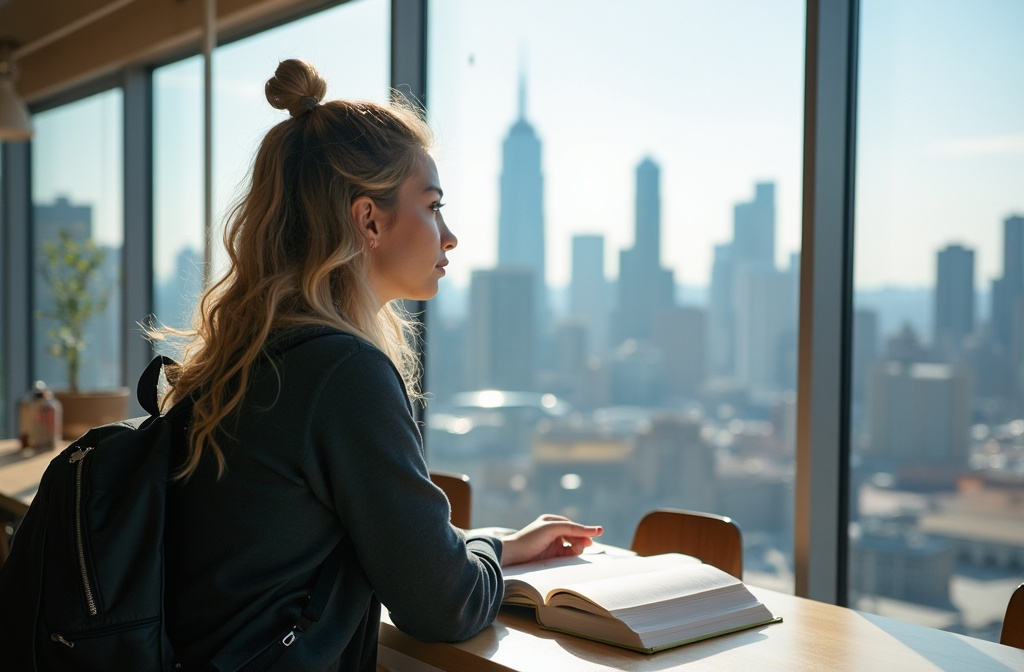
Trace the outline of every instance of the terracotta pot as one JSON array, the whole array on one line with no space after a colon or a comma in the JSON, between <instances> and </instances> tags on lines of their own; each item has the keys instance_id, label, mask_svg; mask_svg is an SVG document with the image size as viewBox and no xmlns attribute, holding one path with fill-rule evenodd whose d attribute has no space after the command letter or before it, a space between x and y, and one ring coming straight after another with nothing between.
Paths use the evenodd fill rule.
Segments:
<instances>
[{"instance_id":1,"label":"terracotta pot","mask_svg":"<svg viewBox=\"0 0 1024 672\"><path fill-rule=\"evenodd\" d=\"M127 419L130 389L125 387L110 390L84 392L56 391L55 396L61 402L63 419L62 428L63 439L70 441L76 439L93 427Z\"/></svg>"}]
</instances>

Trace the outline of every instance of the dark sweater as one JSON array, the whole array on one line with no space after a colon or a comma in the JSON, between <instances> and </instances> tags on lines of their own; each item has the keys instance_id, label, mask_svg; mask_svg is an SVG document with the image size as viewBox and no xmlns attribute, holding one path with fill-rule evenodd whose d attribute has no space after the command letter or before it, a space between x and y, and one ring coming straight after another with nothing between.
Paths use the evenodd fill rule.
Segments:
<instances>
[{"instance_id":1,"label":"dark sweater","mask_svg":"<svg viewBox=\"0 0 1024 672\"><path fill-rule=\"evenodd\" d=\"M274 670L374 670L380 605L386 605L396 626L421 639L455 641L471 636L493 621L503 595L499 541L488 536L469 540L448 522L450 509L443 493L429 481L420 434L399 375L384 353L353 336L337 332L310 339L311 329L290 330L279 352L258 366L240 414L222 432L227 471L218 482L214 459L205 459L191 481L170 488L167 535L168 567L166 598L169 633L182 669L199 669L231 639L231 648L254 653L298 617L320 566L338 543L344 546L342 568L324 615L283 657Z\"/></svg>"}]
</instances>

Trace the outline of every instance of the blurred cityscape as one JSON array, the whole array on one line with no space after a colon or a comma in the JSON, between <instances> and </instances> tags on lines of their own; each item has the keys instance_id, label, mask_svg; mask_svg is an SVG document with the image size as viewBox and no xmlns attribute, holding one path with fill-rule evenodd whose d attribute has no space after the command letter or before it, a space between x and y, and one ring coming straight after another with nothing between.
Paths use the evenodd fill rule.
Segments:
<instances>
[{"instance_id":1,"label":"blurred cityscape","mask_svg":"<svg viewBox=\"0 0 1024 672\"><path fill-rule=\"evenodd\" d=\"M444 283L427 318L427 390L433 395L426 413L425 438L431 467L468 474L473 482L475 525L520 526L544 511L606 526L605 542L629 547L636 522L653 507L674 507L718 512L736 519L744 534L746 580L792 591L799 254L791 254L783 267L777 265L775 183L752 183L750 200L733 205L733 239L715 247L713 269L705 287L681 286L661 263L661 167L655 157L643 157L635 168L634 244L618 253L618 278L609 278L603 234L573 236L570 286L553 288L547 281L541 139L526 117L521 90L519 116L503 141L497 266L473 271L468 289ZM985 291L976 292L975 251L960 243L935 251L935 287L856 290L852 333L851 408L850 596L855 607L995 640L1008 594L1024 575L1024 216L1012 213L1001 222L981 223L1003 229L1003 272ZM157 317L167 325L186 326L201 285L201 252L179 250L176 278L155 284ZM83 378L91 388L117 384L120 344L112 314L93 320ZM63 228L82 241L91 234L91 207L62 199L35 206L37 241L54 239ZM36 369L51 386L60 386L62 373L39 338ZM107 253L105 278L118 278L120 248ZM36 307L48 300L38 282Z\"/></svg>"}]
</instances>

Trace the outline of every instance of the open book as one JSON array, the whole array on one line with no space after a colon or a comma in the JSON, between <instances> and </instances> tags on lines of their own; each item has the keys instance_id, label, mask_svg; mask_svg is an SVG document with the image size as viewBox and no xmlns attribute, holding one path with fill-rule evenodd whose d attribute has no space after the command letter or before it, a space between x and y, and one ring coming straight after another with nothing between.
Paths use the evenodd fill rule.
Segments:
<instances>
[{"instance_id":1,"label":"open book","mask_svg":"<svg viewBox=\"0 0 1024 672\"><path fill-rule=\"evenodd\" d=\"M599 552L508 567L504 571L505 595L503 603L536 607L537 622L543 627L647 653L781 620L756 599L739 579L687 555L666 554L647 557Z\"/></svg>"}]
</instances>

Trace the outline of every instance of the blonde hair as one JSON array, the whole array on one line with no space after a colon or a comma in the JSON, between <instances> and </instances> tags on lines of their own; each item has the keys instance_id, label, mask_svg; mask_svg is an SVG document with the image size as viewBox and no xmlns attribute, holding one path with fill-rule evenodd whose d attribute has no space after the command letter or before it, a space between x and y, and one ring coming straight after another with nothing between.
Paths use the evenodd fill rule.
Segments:
<instances>
[{"instance_id":1,"label":"blonde hair","mask_svg":"<svg viewBox=\"0 0 1024 672\"><path fill-rule=\"evenodd\" d=\"M273 329L301 325L322 325L336 328L367 340L387 354L395 364L413 398L419 397L419 361L413 349L417 326L397 301L381 306L368 281L368 258L364 240L352 220L351 205L356 197L369 196L386 212L395 206L400 186L411 176L431 144L431 133L414 107L398 95L390 105L338 100L322 103L327 85L312 66L299 60L282 61L264 91L273 107L290 111L291 117L273 127L263 140L253 162L249 187L229 214L224 240L229 262L226 274L201 296L180 367L168 373L173 385L164 404L192 395L194 402L187 460L177 477L185 480L194 473L207 450L216 458L220 475L226 466L218 437L227 433L224 421L241 408L254 366ZM160 329L157 339L174 330Z\"/></svg>"}]
</instances>

